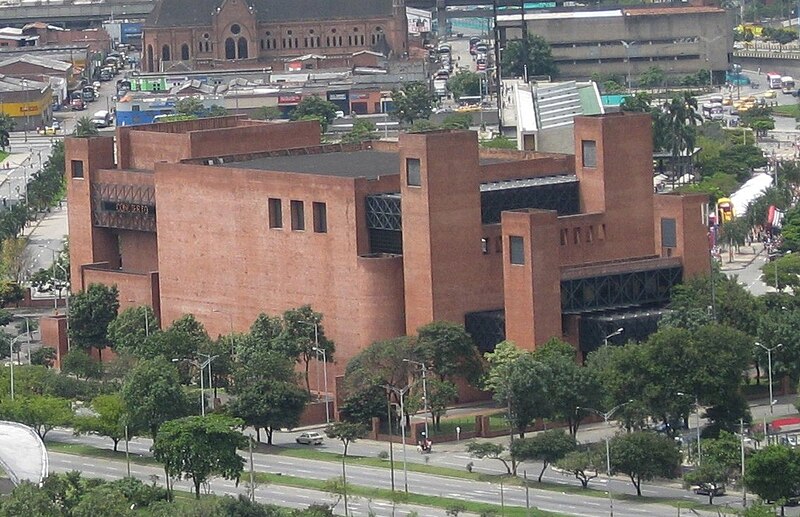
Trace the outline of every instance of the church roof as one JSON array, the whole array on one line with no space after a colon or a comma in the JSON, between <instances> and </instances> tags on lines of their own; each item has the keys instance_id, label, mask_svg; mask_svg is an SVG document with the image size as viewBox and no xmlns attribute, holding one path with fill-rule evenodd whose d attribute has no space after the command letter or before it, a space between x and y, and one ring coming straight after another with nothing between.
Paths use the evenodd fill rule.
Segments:
<instances>
[{"instance_id":1,"label":"church roof","mask_svg":"<svg viewBox=\"0 0 800 517\"><path fill-rule=\"evenodd\" d=\"M360 19L392 16L392 0L246 0L254 8L258 22L285 22L311 20ZM175 27L206 26L211 24L212 14L225 0L159 0L146 20L145 27Z\"/></svg>"}]
</instances>

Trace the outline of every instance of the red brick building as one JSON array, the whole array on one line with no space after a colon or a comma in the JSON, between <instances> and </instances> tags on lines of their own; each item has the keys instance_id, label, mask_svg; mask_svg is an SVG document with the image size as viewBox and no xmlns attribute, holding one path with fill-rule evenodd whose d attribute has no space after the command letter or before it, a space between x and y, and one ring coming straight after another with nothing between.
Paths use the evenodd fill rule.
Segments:
<instances>
[{"instance_id":1,"label":"red brick building","mask_svg":"<svg viewBox=\"0 0 800 517\"><path fill-rule=\"evenodd\" d=\"M337 344L337 371L341 372L348 359L373 341L410 333L435 319L464 323L484 351L506 337L529 349L553 336L563 336L585 352L597 347L610 330L625 326L622 340L648 334L674 283L709 270L706 233L702 218L703 195L653 195L650 116L622 113L575 119L575 156L479 149L474 131L441 131L400 135L398 143L320 144L317 122L269 123L230 117L117 128L116 154L113 137L66 138L71 266L74 291L96 282L118 285L122 306L150 304L164 325L187 313L193 313L214 334L246 330L259 313L278 314L288 308L308 303L325 315L326 332Z\"/></svg>"},{"instance_id":2,"label":"red brick building","mask_svg":"<svg viewBox=\"0 0 800 517\"><path fill-rule=\"evenodd\" d=\"M143 26L143 45L142 70L146 72L165 71L179 63L184 67L204 69L217 67L258 68L274 64L279 70L283 59L311 54L335 57L352 55L363 50L374 50L386 55L401 55L407 52L407 24L404 0L348 0L330 1L308 0L159 0Z\"/></svg>"}]
</instances>

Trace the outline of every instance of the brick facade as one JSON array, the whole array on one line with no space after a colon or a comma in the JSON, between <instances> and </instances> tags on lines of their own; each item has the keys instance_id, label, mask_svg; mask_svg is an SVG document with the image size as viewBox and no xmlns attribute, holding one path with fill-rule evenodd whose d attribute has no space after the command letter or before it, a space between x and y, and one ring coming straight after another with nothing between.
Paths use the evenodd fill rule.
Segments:
<instances>
[{"instance_id":1,"label":"brick facade","mask_svg":"<svg viewBox=\"0 0 800 517\"><path fill-rule=\"evenodd\" d=\"M577 344L580 315L562 314L563 280L682 265L684 277L708 272L707 246L699 196L653 195L650 120L647 115L619 114L576 118L575 156L505 151L480 152L474 131L441 131L402 135L397 143L377 142L346 146L320 144L317 122L279 123L255 122L235 117L118 128L116 158L111 137L66 140L72 277L78 290L96 281L119 286L121 305L152 304L164 326L187 313L195 314L213 336L247 329L259 313L277 314L305 303L324 314L325 331L337 344L336 361L329 374L342 373L348 360L373 341L414 333L418 327L438 319L463 323L471 312L502 311L506 337L529 349L557 335ZM579 182L580 214L559 216L555 211L521 207L503 211L499 221L485 222L482 210L484 186L498 181L504 189L518 181L547 181L556 176ZM402 199L402 253L377 252L368 216L367 197L392 194ZM662 238L662 219L674 220L678 238ZM75 177L75 163L82 164L82 177Z\"/></svg>"}]
</instances>

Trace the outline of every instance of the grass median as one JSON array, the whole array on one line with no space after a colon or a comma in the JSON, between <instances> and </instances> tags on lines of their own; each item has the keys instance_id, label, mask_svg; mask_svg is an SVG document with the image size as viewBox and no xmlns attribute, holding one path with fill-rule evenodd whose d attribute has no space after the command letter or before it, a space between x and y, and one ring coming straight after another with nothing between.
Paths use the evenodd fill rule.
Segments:
<instances>
[{"instance_id":1,"label":"grass median","mask_svg":"<svg viewBox=\"0 0 800 517\"><path fill-rule=\"evenodd\" d=\"M438 476L471 480L494 484L498 484L502 481L506 486L524 486L525 482L522 478L504 475L470 472L453 468L414 463L407 463L408 471ZM46 445L48 449L54 452L107 459L115 461L126 461L125 452L107 449L81 444L69 444L47 440ZM715 511L721 508L696 501L657 497L640 497L629 494L612 493L615 500L635 502L641 505L662 504L685 509L710 510ZM271 483L276 485L325 490L328 480L310 479L276 473L256 472L256 480L261 483ZM539 483L530 479L528 483L530 488L550 491L577 496L600 498L608 498L608 492L604 490L546 482ZM326 452L313 449L270 447L269 453L282 456L309 460L341 463L341 454ZM391 490L348 485L352 494L368 498L398 501ZM390 460L361 456L348 456L346 465L390 469ZM447 508L447 505L434 505L422 501L446 499L451 504L460 503L491 507L492 505L418 494L409 494L419 499L404 501L409 503ZM148 466L162 466L153 457L130 453L130 463ZM525 509L520 507L506 507L506 515L515 516L508 508L521 509L524 515ZM541 516L558 515L544 512L532 515ZM400 461L395 459L395 469L401 469ZM243 479L248 475L245 471Z\"/></svg>"}]
</instances>

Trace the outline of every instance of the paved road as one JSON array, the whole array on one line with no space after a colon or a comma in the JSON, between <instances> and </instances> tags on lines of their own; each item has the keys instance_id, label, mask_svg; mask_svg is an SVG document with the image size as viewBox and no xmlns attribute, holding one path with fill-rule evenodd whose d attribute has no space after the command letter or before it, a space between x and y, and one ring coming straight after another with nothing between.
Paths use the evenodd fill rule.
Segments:
<instances>
[{"instance_id":1,"label":"paved road","mask_svg":"<svg viewBox=\"0 0 800 517\"><path fill-rule=\"evenodd\" d=\"M41 439L31 428L16 422L0 421L0 464L11 477L14 482L26 480L39 484L48 475L48 457L47 452Z\"/></svg>"}]
</instances>

